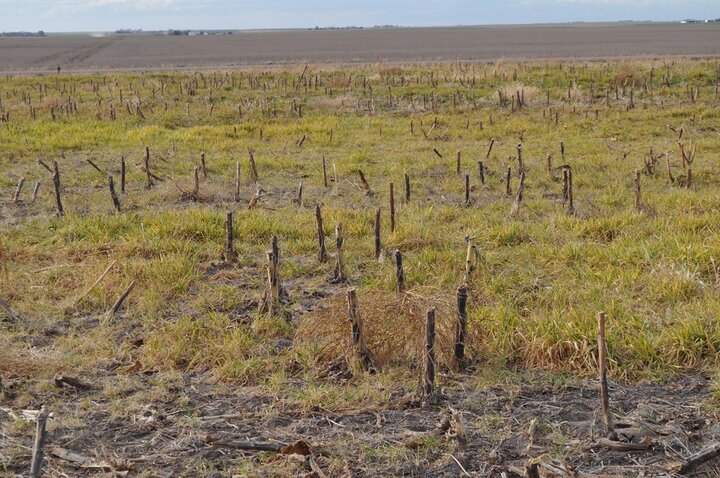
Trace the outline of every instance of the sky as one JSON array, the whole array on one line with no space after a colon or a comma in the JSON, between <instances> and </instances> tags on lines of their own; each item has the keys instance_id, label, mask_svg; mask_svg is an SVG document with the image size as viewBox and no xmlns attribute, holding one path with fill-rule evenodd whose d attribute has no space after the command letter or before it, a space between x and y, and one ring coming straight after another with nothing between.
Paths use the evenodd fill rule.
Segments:
<instances>
[{"instance_id":1,"label":"sky","mask_svg":"<svg viewBox=\"0 0 720 478\"><path fill-rule=\"evenodd\" d=\"M720 18L720 0L241 0L0 0L0 31L112 31L122 28L150 30L181 29L242 29L295 28L390 25L413 26L549 23L636 20L668 21L689 18Z\"/></svg>"}]
</instances>

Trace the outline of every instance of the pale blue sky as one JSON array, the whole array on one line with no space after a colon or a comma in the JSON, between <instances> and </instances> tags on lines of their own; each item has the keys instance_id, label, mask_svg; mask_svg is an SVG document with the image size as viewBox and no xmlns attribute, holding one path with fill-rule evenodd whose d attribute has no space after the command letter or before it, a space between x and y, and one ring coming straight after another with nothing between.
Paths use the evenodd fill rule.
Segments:
<instances>
[{"instance_id":1,"label":"pale blue sky","mask_svg":"<svg viewBox=\"0 0 720 478\"><path fill-rule=\"evenodd\" d=\"M61 31L109 31L121 28L163 29L174 28L241 29L272 28L300 28L317 26L371 26L381 24L390 24L407 26L500 24L584 21L649 20L661 21L689 18L720 18L720 0L419 0L148 0L0 0L0 31L30 30Z\"/></svg>"}]
</instances>

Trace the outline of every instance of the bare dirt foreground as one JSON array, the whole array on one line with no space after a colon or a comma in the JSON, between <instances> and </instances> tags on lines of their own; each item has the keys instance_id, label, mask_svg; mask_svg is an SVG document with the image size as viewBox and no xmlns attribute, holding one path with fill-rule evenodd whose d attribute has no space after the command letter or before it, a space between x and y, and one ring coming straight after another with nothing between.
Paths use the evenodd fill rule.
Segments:
<instances>
[{"instance_id":1,"label":"bare dirt foreground","mask_svg":"<svg viewBox=\"0 0 720 478\"><path fill-rule=\"evenodd\" d=\"M720 56L720 24L585 24L581 25L554 25L342 30L246 31L224 36L186 37L145 36L126 37L54 36L44 38L0 38L0 72L23 71L38 72L54 70L58 65L67 70L221 67L282 64L306 62L321 63L363 63L379 61L400 62L428 62L458 59L465 61L487 61L501 59L583 59L629 57L686 56Z\"/></svg>"},{"instance_id":2,"label":"bare dirt foreground","mask_svg":"<svg viewBox=\"0 0 720 478\"><path fill-rule=\"evenodd\" d=\"M150 370L118 385L109 370L107 376L75 387L67 386L59 402L56 391L47 391L47 401L54 401L53 414L62 426L53 425L47 455L45 476L159 476L234 476L372 477L381 476L445 477L472 476L602 477L623 476L678 476L685 457L720 437L717 417L699 405L708 397L707 379L698 376L632 387L611 384L612 407L621 417L614 426L624 442L609 442L602 437L603 424L596 407L597 385L590 382L558 382L558 377L528 373L504 386L468 388L461 377L444 376L446 388L435 406L420 404L409 389L407 395L398 394L386 407L369 407L332 412L318 406L309 414L276 404L271 397L208 384L202 377L191 375L180 376L152 398L140 390L158 386ZM26 473L32 443L17 441L6 435L0 437L0 449L5 457L2 477ZM22 392L5 383L9 405L22 407ZM17 419L14 414L34 412L0 407L0 418ZM718 476L720 469L708 464L693 476ZM146 401L144 408L123 409L122 402ZM327 379L337 384L345 382L342 372ZM261 474L245 472L260 465L265 471ZM108 400L110 392L120 396Z\"/></svg>"}]
</instances>

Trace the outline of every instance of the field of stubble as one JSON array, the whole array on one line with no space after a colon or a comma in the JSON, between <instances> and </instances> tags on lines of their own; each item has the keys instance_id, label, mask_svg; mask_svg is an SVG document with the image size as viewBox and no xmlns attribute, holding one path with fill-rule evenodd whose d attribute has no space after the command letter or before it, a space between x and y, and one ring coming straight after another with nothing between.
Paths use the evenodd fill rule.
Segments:
<instances>
[{"instance_id":1,"label":"field of stubble","mask_svg":"<svg viewBox=\"0 0 720 478\"><path fill-rule=\"evenodd\" d=\"M405 66L289 67L270 71L103 73L89 75L3 76L0 87L0 475L28 473L37 412L44 404L50 411L45 464L46 476L447 476L518 476L538 468L539 476L602 476L673 475L687 456L718 439L717 404L720 298L720 119L717 60L668 59L652 62L547 62ZM610 408L617 432L608 441L598 393L598 313L607 317ZM466 330L459 338L458 287L467 290ZM426 319L435 310L435 343L427 349ZM226 213L233 213L232 239L227 243ZM717 477L712 462L695 471ZM349 309L349 291L357 293L357 309ZM403 280L398 279L397 253L402 256ZM277 263L267 260L275 239ZM363 329L351 334L351 318Z\"/></svg>"}]
</instances>

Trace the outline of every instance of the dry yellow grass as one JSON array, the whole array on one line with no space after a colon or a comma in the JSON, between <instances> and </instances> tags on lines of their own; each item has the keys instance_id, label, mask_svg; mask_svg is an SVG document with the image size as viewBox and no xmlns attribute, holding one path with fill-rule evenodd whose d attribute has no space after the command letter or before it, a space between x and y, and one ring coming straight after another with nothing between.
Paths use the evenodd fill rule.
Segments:
<instances>
[{"instance_id":1,"label":"dry yellow grass","mask_svg":"<svg viewBox=\"0 0 720 478\"><path fill-rule=\"evenodd\" d=\"M423 291L411 291L396 293L378 290L365 290L357 296L365 341L380 366L397 365L416 366L422 357L426 312L431 308L436 308L436 358L442 366L452 366L455 335L456 314L452 302L453 298ZM343 291L323 301L316 310L306 316L296 333L296 340L300 343L319 343L327 360L348 355L350 347L350 325L348 319L347 293ZM467 341L475 351L483 346L481 326L471 323Z\"/></svg>"}]
</instances>

